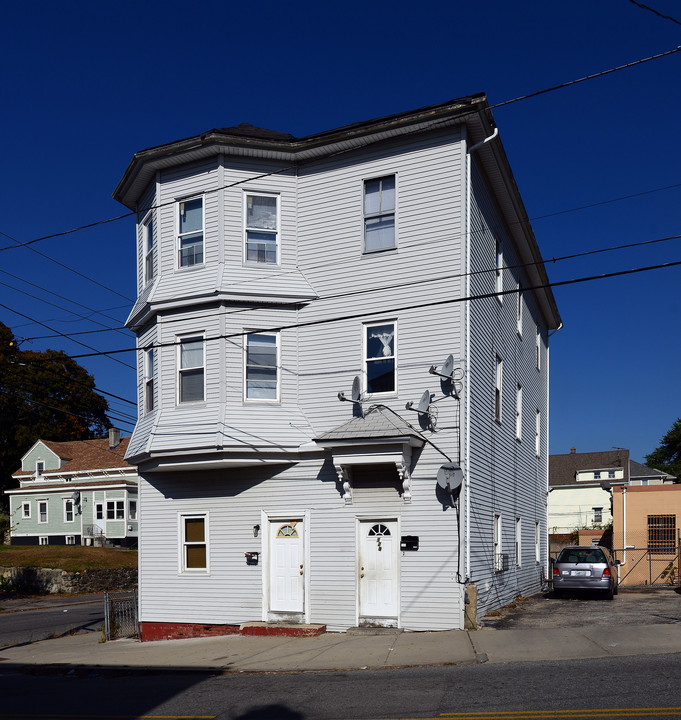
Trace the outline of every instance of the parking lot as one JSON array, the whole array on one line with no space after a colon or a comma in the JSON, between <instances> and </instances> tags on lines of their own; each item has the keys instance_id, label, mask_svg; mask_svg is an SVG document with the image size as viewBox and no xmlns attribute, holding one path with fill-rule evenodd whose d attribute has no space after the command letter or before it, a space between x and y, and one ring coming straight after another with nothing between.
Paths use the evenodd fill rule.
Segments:
<instances>
[{"instance_id":1,"label":"parking lot","mask_svg":"<svg viewBox=\"0 0 681 720\"><path fill-rule=\"evenodd\" d=\"M652 625L672 623L681 623L681 594L678 589L667 586L655 588L621 589L612 601L584 592L558 599L550 591L527 598L522 598L501 610L499 615L484 616L481 621L484 627L503 629L542 628L575 628L587 626Z\"/></svg>"}]
</instances>

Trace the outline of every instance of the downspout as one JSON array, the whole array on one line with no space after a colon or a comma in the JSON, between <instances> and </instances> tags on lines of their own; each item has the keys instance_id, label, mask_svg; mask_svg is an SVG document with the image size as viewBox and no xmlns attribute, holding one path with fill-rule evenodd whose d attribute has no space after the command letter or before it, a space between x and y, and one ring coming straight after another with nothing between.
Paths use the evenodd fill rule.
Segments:
<instances>
[{"instance_id":1,"label":"downspout","mask_svg":"<svg viewBox=\"0 0 681 720\"><path fill-rule=\"evenodd\" d=\"M620 565L626 565L626 551L627 547L626 538L626 487L622 486L623 504L623 559Z\"/></svg>"},{"instance_id":2,"label":"downspout","mask_svg":"<svg viewBox=\"0 0 681 720\"><path fill-rule=\"evenodd\" d=\"M465 306L465 364L468 381L464 385L465 429L464 489L465 495L465 582L471 582L471 536L470 459L470 420L471 376L470 329L470 301L466 301ZM498 136L498 127L495 127L492 134L476 144L469 147L466 156L466 222L465 279L465 296L470 298L471 292L471 217L472 195L472 153Z\"/></svg>"}]
</instances>

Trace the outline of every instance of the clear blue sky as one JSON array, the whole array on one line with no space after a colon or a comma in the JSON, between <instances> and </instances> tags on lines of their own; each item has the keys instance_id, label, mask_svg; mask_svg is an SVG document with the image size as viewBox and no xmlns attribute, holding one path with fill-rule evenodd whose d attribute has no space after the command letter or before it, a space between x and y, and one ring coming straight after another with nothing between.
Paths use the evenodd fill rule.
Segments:
<instances>
[{"instance_id":1,"label":"clear blue sky","mask_svg":"<svg viewBox=\"0 0 681 720\"><path fill-rule=\"evenodd\" d=\"M681 26L623 0L576 0L570 3L489 1L483 5L467 2L317 3L136 2L38 2L3 6L3 38L0 46L2 155L0 190L4 206L0 230L21 242L119 215L124 211L110 196L135 151L243 121L300 136L485 91L491 105L681 46ZM500 133L545 258L681 234L681 187L650 192L681 183L681 53L495 110ZM636 460L653 450L681 412L680 372L681 267L556 288L555 292L565 327L551 339L551 453L627 447ZM0 318L20 339L122 326L134 297L134 219L127 219L0 253L0 303L28 317L0 307ZM672 241L546 265L552 282L681 259L681 241ZM103 390L135 400L135 381L133 353L80 360ZM129 333L110 331L77 337L99 351L133 346ZM90 351L64 337L23 342L24 349L60 348L73 355ZM133 406L112 399L112 417L129 433ZM649 0L658 11L681 19L681 7L676 0ZM632 194L640 196L584 208ZM33 251L43 253L71 269L60 266ZM0 235L0 248L14 243Z\"/></svg>"}]
</instances>

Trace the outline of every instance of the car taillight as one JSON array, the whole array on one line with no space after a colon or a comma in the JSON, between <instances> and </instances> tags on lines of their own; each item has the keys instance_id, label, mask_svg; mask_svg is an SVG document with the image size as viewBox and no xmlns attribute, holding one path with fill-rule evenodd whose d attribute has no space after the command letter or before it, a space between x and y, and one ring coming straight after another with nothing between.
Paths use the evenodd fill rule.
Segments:
<instances>
[{"instance_id":1,"label":"car taillight","mask_svg":"<svg viewBox=\"0 0 681 720\"><path fill-rule=\"evenodd\" d=\"M606 567L603 572L603 576L610 576L611 574L610 568Z\"/></svg>"},{"instance_id":2,"label":"car taillight","mask_svg":"<svg viewBox=\"0 0 681 720\"><path fill-rule=\"evenodd\" d=\"M558 569L554 565L553 570L553 575L555 576L559 576L560 574Z\"/></svg>"}]
</instances>

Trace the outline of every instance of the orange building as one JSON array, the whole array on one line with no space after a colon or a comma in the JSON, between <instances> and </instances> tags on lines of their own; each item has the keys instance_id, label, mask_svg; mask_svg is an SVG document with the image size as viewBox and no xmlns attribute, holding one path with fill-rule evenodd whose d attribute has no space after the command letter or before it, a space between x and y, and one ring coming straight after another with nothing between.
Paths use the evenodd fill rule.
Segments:
<instances>
[{"instance_id":1,"label":"orange building","mask_svg":"<svg viewBox=\"0 0 681 720\"><path fill-rule=\"evenodd\" d=\"M681 541L681 484L642 486L622 486L613 488L613 547L617 559L621 561L620 572L620 585L680 585Z\"/></svg>"}]
</instances>

